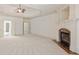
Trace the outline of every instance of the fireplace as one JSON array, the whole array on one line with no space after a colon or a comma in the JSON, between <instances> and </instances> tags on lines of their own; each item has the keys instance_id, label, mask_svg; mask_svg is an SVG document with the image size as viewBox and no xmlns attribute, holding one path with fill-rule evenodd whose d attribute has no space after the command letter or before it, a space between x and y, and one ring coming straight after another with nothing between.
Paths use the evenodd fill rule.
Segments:
<instances>
[{"instance_id":1,"label":"fireplace","mask_svg":"<svg viewBox=\"0 0 79 59\"><path fill-rule=\"evenodd\" d=\"M70 31L64 28L61 28L59 31L59 37L61 45L64 45L62 46L68 49L69 49L70 45Z\"/></svg>"}]
</instances>

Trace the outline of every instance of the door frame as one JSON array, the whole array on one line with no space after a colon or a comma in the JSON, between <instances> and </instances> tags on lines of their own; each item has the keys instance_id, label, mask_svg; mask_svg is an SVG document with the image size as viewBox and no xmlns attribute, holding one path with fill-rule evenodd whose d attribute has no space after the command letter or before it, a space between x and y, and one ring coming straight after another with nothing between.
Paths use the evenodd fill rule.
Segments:
<instances>
[{"instance_id":1,"label":"door frame","mask_svg":"<svg viewBox=\"0 0 79 59\"><path fill-rule=\"evenodd\" d=\"M6 20L4 22L4 36L11 36L11 26L12 24L11 23L13 22ZM6 32L6 28L7 30L6 25L8 22L9 24L9 32Z\"/></svg>"}]
</instances>

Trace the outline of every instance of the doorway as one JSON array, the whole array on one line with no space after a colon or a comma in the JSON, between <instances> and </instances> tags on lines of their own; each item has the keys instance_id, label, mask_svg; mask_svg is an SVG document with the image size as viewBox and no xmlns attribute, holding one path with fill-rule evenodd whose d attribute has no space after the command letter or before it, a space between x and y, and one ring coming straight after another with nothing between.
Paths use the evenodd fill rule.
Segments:
<instances>
[{"instance_id":1,"label":"doorway","mask_svg":"<svg viewBox=\"0 0 79 59\"><path fill-rule=\"evenodd\" d=\"M4 36L11 36L11 21L4 21Z\"/></svg>"},{"instance_id":2,"label":"doorway","mask_svg":"<svg viewBox=\"0 0 79 59\"><path fill-rule=\"evenodd\" d=\"M29 33L30 29L29 28L29 23L28 22L24 22L24 35L30 34Z\"/></svg>"}]
</instances>

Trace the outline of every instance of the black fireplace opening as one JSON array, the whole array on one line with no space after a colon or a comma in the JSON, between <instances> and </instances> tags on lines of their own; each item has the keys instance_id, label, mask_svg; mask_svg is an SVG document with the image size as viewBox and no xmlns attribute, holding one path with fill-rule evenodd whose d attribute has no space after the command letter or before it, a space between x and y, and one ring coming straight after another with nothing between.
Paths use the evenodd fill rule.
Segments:
<instances>
[{"instance_id":1,"label":"black fireplace opening","mask_svg":"<svg viewBox=\"0 0 79 59\"><path fill-rule=\"evenodd\" d=\"M59 34L60 42L63 47L67 49L69 49L70 45L70 31L64 28L63 28L59 30Z\"/></svg>"}]
</instances>

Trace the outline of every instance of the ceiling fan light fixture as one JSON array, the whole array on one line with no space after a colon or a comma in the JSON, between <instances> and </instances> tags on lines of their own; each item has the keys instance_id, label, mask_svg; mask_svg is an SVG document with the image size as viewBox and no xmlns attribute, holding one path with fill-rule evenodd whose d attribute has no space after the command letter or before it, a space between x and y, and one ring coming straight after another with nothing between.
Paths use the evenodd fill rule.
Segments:
<instances>
[{"instance_id":1,"label":"ceiling fan light fixture","mask_svg":"<svg viewBox=\"0 0 79 59\"><path fill-rule=\"evenodd\" d=\"M17 11L17 13L22 13L22 9L20 8L18 8Z\"/></svg>"},{"instance_id":2,"label":"ceiling fan light fixture","mask_svg":"<svg viewBox=\"0 0 79 59\"><path fill-rule=\"evenodd\" d=\"M22 9L21 5L19 5L19 7L17 9L17 13L24 13L25 11L25 9Z\"/></svg>"}]
</instances>

